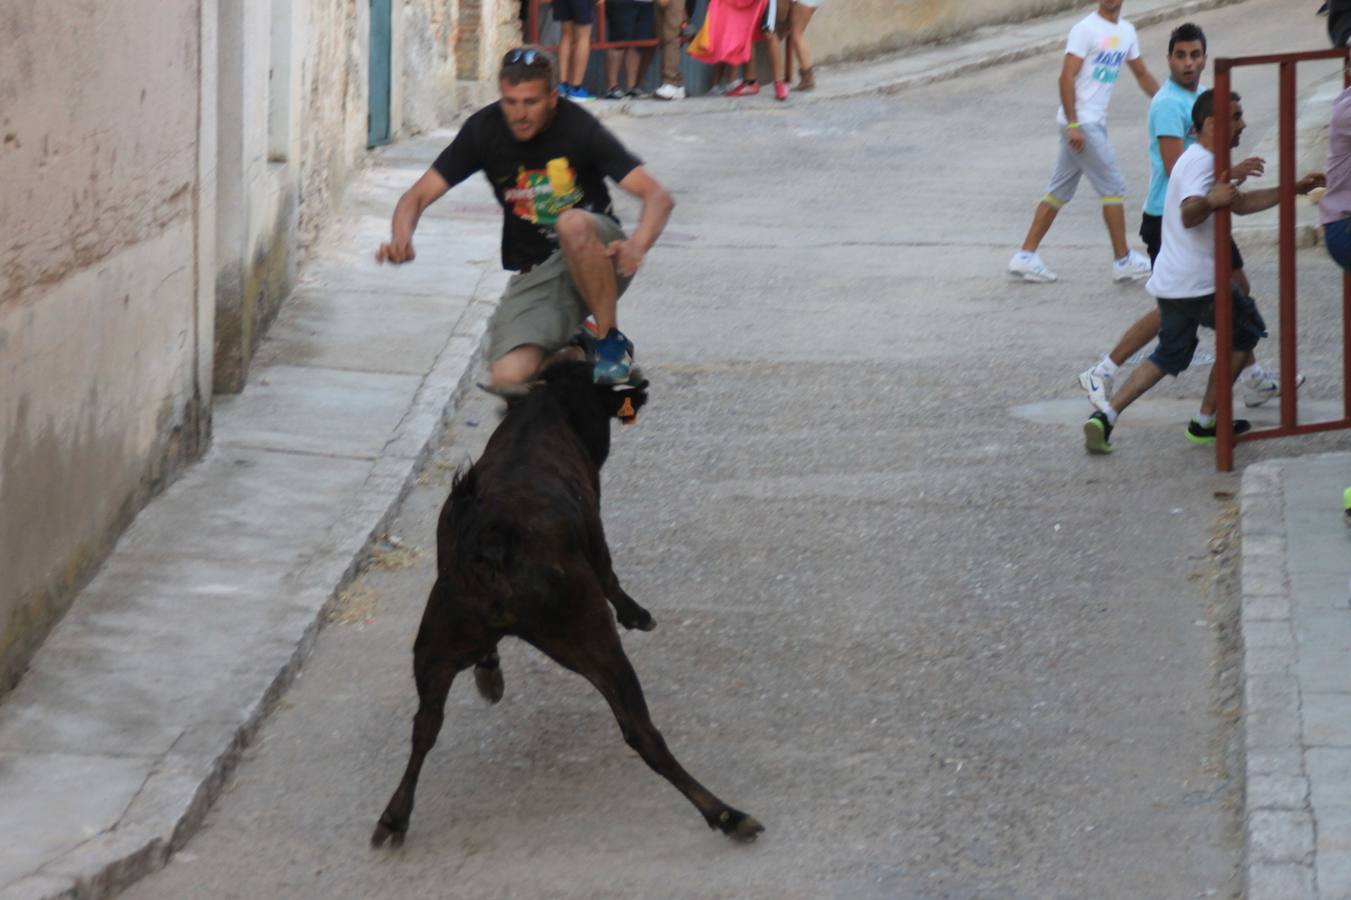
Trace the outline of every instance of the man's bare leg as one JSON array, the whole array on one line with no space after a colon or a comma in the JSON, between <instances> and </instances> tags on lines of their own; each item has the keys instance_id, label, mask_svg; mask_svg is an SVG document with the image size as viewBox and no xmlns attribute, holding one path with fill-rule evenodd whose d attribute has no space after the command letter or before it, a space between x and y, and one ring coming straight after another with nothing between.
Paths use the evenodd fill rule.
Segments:
<instances>
[{"instance_id":1,"label":"man's bare leg","mask_svg":"<svg viewBox=\"0 0 1351 900\"><path fill-rule=\"evenodd\" d=\"M573 209L562 214L556 224L556 230L573 282L595 320L598 334L603 337L613 328L617 328L617 310L618 288L614 262L605 245L601 242L596 224L589 213Z\"/></svg>"},{"instance_id":2,"label":"man's bare leg","mask_svg":"<svg viewBox=\"0 0 1351 900\"><path fill-rule=\"evenodd\" d=\"M1110 424L1115 425L1117 417L1136 400L1161 380L1166 373L1150 360L1146 359L1136 366L1124 385L1113 397L1110 408L1106 412Z\"/></svg>"},{"instance_id":3,"label":"man's bare leg","mask_svg":"<svg viewBox=\"0 0 1351 900\"><path fill-rule=\"evenodd\" d=\"M1157 336L1161 321L1160 310L1156 307L1146 313L1129 326L1107 357L1116 365L1121 367L1136 353L1142 349Z\"/></svg>"},{"instance_id":4,"label":"man's bare leg","mask_svg":"<svg viewBox=\"0 0 1351 900\"><path fill-rule=\"evenodd\" d=\"M1212 368L1200 409L1201 416L1210 419L1216 415L1217 407L1217 387L1216 383L1217 367ZM1237 382L1238 378L1242 371L1252 364L1255 355L1250 351L1232 351L1231 362L1231 374L1233 381Z\"/></svg>"},{"instance_id":5,"label":"man's bare leg","mask_svg":"<svg viewBox=\"0 0 1351 900\"><path fill-rule=\"evenodd\" d=\"M538 345L526 344L514 348L492 363L490 369L491 382L494 387L507 387L523 385L533 380L538 373L545 358L544 349Z\"/></svg>"},{"instance_id":6,"label":"man's bare leg","mask_svg":"<svg viewBox=\"0 0 1351 900\"><path fill-rule=\"evenodd\" d=\"M1021 249L1028 253L1035 253L1045 236L1049 231L1058 213L1058 208L1043 200L1038 204L1031 224Z\"/></svg>"},{"instance_id":7,"label":"man's bare leg","mask_svg":"<svg viewBox=\"0 0 1351 900\"><path fill-rule=\"evenodd\" d=\"M1102 208L1102 213L1111 241L1115 260L1119 260L1128 255L1129 247L1126 237L1126 227L1123 204L1115 203L1105 203Z\"/></svg>"},{"instance_id":8,"label":"man's bare leg","mask_svg":"<svg viewBox=\"0 0 1351 900\"><path fill-rule=\"evenodd\" d=\"M573 23L574 31L574 41L572 65L572 71L574 79L572 83L575 87L582 87L590 54L592 24L585 24Z\"/></svg>"}]
</instances>

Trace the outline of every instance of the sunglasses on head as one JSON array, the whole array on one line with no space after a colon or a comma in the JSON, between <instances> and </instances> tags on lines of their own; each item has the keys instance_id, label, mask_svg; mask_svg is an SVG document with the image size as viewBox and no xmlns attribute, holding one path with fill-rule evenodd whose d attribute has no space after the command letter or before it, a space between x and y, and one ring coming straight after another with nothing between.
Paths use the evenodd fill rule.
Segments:
<instances>
[{"instance_id":1,"label":"sunglasses on head","mask_svg":"<svg viewBox=\"0 0 1351 900\"><path fill-rule=\"evenodd\" d=\"M503 65L549 66L549 59L543 52L528 48L516 48L507 52L503 59Z\"/></svg>"}]
</instances>

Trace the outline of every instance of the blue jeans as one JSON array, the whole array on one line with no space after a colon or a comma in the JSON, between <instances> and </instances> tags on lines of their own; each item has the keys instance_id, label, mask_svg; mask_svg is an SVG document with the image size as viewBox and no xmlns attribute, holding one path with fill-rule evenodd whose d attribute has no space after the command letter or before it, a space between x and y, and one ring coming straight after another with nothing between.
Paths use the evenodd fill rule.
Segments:
<instances>
[{"instance_id":1,"label":"blue jeans","mask_svg":"<svg viewBox=\"0 0 1351 900\"><path fill-rule=\"evenodd\" d=\"M1324 241L1330 255L1339 266L1345 271L1351 271L1351 219L1343 219L1324 226Z\"/></svg>"}]
</instances>

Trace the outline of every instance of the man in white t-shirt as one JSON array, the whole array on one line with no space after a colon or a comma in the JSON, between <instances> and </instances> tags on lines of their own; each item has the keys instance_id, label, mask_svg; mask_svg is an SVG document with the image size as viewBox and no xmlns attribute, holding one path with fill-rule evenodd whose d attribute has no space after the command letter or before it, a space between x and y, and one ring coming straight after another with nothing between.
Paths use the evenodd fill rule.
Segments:
<instances>
[{"instance_id":1,"label":"man in white t-shirt","mask_svg":"<svg viewBox=\"0 0 1351 900\"><path fill-rule=\"evenodd\" d=\"M1240 192L1223 172L1218 179L1214 170L1214 91L1206 90L1197 100L1191 113L1198 141L1182 153L1172 168L1164 201L1161 250L1145 289L1157 299L1161 317L1158 343L1150 357L1135 367L1129 379L1104 410L1095 412L1084 425L1085 447L1091 454L1111 453L1110 435L1120 413L1166 375L1177 375L1188 367L1198 343L1198 326L1214 328L1216 300L1214 210L1226 207L1240 216L1274 207L1279 201L1279 187ZM1227 292L1233 309L1232 372L1235 376L1252 362L1252 350L1266 334L1265 324L1252 298L1230 285ZM1213 367L1199 413L1189 423L1185 437L1195 444L1214 444L1216 437L1216 371ZM1245 125L1239 94L1232 94L1232 145L1236 148ZM1297 193L1306 194L1326 181L1321 172L1307 175L1294 186ZM1235 435L1248 431L1251 424L1242 419L1233 422Z\"/></svg>"},{"instance_id":2,"label":"man in white t-shirt","mask_svg":"<svg viewBox=\"0 0 1351 900\"><path fill-rule=\"evenodd\" d=\"M1128 247L1124 211L1125 183L1107 136L1106 115L1110 97L1123 65L1128 66L1144 93L1152 97L1159 86L1141 58L1135 27L1119 16L1123 0L1100 0L1098 9L1071 28L1059 82L1061 105L1057 117L1060 128L1060 150L1057 165L1021 248L1008 263L1009 275L1027 282L1051 282L1057 277L1042 261L1037 251L1060 209L1072 199L1080 177L1086 175L1101 198L1104 218L1113 248L1113 279L1121 283L1150 275L1149 259Z\"/></svg>"}]
</instances>

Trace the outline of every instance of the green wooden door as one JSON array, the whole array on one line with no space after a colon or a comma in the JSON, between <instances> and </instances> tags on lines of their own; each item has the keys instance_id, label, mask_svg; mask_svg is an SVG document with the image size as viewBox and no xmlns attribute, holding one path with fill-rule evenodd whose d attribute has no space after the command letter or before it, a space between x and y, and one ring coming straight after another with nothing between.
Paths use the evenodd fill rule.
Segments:
<instances>
[{"instance_id":1,"label":"green wooden door","mask_svg":"<svg viewBox=\"0 0 1351 900\"><path fill-rule=\"evenodd\" d=\"M368 147L388 143L390 135L391 36L391 0L371 0L370 15L369 111L368 116Z\"/></svg>"}]
</instances>

